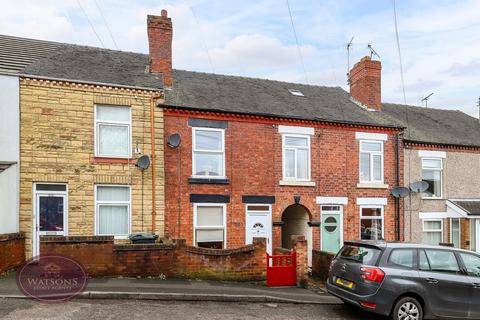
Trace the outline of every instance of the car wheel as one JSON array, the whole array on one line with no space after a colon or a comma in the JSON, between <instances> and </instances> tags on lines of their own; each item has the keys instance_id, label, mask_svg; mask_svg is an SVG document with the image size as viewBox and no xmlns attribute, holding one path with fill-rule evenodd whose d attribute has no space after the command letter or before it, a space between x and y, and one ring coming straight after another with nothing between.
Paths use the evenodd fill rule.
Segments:
<instances>
[{"instance_id":1,"label":"car wheel","mask_svg":"<svg viewBox=\"0 0 480 320\"><path fill-rule=\"evenodd\" d=\"M391 316L392 320L423 320L423 310L421 305L415 298L409 297L404 297L397 301L395 305Z\"/></svg>"}]
</instances>

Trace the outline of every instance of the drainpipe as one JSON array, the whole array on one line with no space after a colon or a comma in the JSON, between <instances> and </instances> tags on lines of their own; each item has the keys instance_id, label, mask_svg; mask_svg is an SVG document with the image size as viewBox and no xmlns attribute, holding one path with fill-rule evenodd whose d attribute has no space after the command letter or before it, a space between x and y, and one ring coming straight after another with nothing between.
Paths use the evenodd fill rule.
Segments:
<instances>
[{"instance_id":1,"label":"drainpipe","mask_svg":"<svg viewBox=\"0 0 480 320\"><path fill-rule=\"evenodd\" d=\"M151 158L152 180L152 221L151 225L152 233L155 233L156 227L156 162L155 147L156 149L155 142L155 129L154 125L155 125L154 113L156 105L156 99L160 98L160 95L153 95L150 99L150 116L151 150Z\"/></svg>"},{"instance_id":2,"label":"drainpipe","mask_svg":"<svg viewBox=\"0 0 480 320\"><path fill-rule=\"evenodd\" d=\"M395 162L396 184L397 188L400 184L400 169L399 164L400 166L400 161L399 156L400 158L400 152L399 133L395 133ZM395 233L396 241L400 241L400 198L395 197Z\"/></svg>"}]
</instances>

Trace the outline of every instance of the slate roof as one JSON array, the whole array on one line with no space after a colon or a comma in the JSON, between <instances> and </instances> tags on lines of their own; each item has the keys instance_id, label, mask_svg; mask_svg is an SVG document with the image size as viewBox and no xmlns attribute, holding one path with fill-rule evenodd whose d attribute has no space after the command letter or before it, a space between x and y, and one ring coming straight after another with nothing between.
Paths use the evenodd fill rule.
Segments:
<instances>
[{"instance_id":1,"label":"slate roof","mask_svg":"<svg viewBox=\"0 0 480 320\"><path fill-rule=\"evenodd\" d=\"M406 128L404 138L407 141L425 143L465 146L480 146L480 126L479 119L477 119L457 110L449 110L387 103L383 103L382 112L390 117L401 125Z\"/></svg>"},{"instance_id":2,"label":"slate roof","mask_svg":"<svg viewBox=\"0 0 480 320\"><path fill-rule=\"evenodd\" d=\"M73 80L96 83L144 88L163 89L163 78L161 74L153 74L146 71L149 64L149 56L145 54L111 50L93 47L75 45L13 37L0 35L0 72L13 73L58 79Z\"/></svg>"},{"instance_id":3,"label":"slate roof","mask_svg":"<svg viewBox=\"0 0 480 320\"><path fill-rule=\"evenodd\" d=\"M179 70L173 70L174 85L172 90L166 90L166 105L187 108L302 119L392 127L406 127L405 140L409 141L438 144L469 146L480 146L480 126L478 120L459 111L454 111L384 103L382 112L374 112L365 110L352 101L348 93L339 87L330 87L307 85L260 79L221 75ZM163 80L161 74L151 74L145 71L150 61L148 55L83 46L0 35L0 73L6 73L37 76L41 77L157 89L163 89ZM287 89L294 89L302 91L305 97L293 96Z\"/></svg>"},{"instance_id":4,"label":"slate roof","mask_svg":"<svg viewBox=\"0 0 480 320\"><path fill-rule=\"evenodd\" d=\"M173 90L166 90L166 100L165 105L205 110L250 114L312 120L373 125L391 127L398 127L398 123L391 118L379 112L368 111L360 107L350 99L349 94L340 87L331 87L308 85L261 79L221 75L179 70L173 70ZM305 97L294 96L287 89L301 90Z\"/></svg>"},{"instance_id":5,"label":"slate roof","mask_svg":"<svg viewBox=\"0 0 480 320\"><path fill-rule=\"evenodd\" d=\"M468 215L480 215L480 200L473 201L471 200L464 200L466 201L458 200L448 200L451 202L466 211Z\"/></svg>"}]
</instances>

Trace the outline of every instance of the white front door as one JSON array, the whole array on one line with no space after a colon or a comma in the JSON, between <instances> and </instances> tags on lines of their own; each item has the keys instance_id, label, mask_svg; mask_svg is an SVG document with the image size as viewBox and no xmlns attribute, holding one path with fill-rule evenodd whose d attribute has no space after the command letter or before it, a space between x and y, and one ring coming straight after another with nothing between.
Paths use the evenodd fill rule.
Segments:
<instances>
[{"instance_id":1,"label":"white front door","mask_svg":"<svg viewBox=\"0 0 480 320\"><path fill-rule=\"evenodd\" d=\"M475 232L474 239L470 240L476 242L475 249L476 252L480 253L480 219L471 220L471 223L475 223Z\"/></svg>"},{"instance_id":2,"label":"white front door","mask_svg":"<svg viewBox=\"0 0 480 320\"><path fill-rule=\"evenodd\" d=\"M246 244L251 244L254 237L261 238L266 238L267 242L267 251L270 255L272 252L271 229L272 224L271 219L271 205L247 205L246 222Z\"/></svg>"},{"instance_id":3,"label":"white front door","mask_svg":"<svg viewBox=\"0 0 480 320\"><path fill-rule=\"evenodd\" d=\"M35 211L34 219L33 256L36 256L40 254L40 236L45 235L54 235L63 236L67 235L67 194L65 185L37 184L35 191L35 198L34 207Z\"/></svg>"}]
</instances>

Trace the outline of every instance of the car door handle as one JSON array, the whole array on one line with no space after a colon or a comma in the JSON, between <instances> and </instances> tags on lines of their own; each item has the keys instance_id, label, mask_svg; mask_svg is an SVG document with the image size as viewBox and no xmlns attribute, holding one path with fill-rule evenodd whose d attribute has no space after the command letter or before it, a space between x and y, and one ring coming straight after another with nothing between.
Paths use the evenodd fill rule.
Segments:
<instances>
[{"instance_id":1,"label":"car door handle","mask_svg":"<svg viewBox=\"0 0 480 320\"><path fill-rule=\"evenodd\" d=\"M474 288L479 289L480 289L480 283L474 283L472 284Z\"/></svg>"},{"instance_id":2,"label":"car door handle","mask_svg":"<svg viewBox=\"0 0 480 320\"><path fill-rule=\"evenodd\" d=\"M433 278L426 278L425 280L429 283L433 284L437 284L438 282L438 280Z\"/></svg>"}]
</instances>

